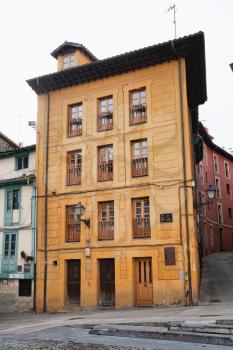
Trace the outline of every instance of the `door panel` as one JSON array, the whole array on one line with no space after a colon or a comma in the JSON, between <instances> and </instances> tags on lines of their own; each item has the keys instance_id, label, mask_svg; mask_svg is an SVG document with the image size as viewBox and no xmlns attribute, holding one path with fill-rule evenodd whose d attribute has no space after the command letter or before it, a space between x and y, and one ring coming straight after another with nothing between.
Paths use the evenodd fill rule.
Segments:
<instances>
[{"instance_id":1,"label":"door panel","mask_svg":"<svg viewBox=\"0 0 233 350\"><path fill-rule=\"evenodd\" d=\"M153 303L153 292L152 271L152 259L150 258L139 258L135 259L135 294L136 296L135 301L136 305L152 305Z\"/></svg>"},{"instance_id":2,"label":"door panel","mask_svg":"<svg viewBox=\"0 0 233 350\"><path fill-rule=\"evenodd\" d=\"M100 305L105 306L114 306L115 304L115 266L114 259L100 259L99 262L100 287Z\"/></svg>"},{"instance_id":3,"label":"door panel","mask_svg":"<svg viewBox=\"0 0 233 350\"><path fill-rule=\"evenodd\" d=\"M67 263L67 295L68 303L73 304L80 304L80 288L81 274L81 270L80 266L81 266L80 260L68 260Z\"/></svg>"}]
</instances>

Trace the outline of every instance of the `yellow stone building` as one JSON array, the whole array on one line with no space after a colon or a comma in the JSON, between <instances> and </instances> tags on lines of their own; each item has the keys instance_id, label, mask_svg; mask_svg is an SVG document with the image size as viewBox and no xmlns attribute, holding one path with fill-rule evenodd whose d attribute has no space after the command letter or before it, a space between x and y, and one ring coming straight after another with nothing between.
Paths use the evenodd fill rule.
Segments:
<instances>
[{"instance_id":1,"label":"yellow stone building","mask_svg":"<svg viewBox=\"0 0 233 350\"><path fill-rule=\"evenodd\" d=\"M206 101L206 88L204 34L200 33L106 59L99 60L81 44L66 42L51 53L57 60L57 72L29 80L28 83L38 95L37 152L37 261L36 306L38 312L64 310L70 305L85 308L94 308L101 306L130 307L134 305L188 304L197 302L199 285L199 262L197 232L194 204L195 185L193 141L198 119L197 107Z\"/></svg>"}]
</instances>

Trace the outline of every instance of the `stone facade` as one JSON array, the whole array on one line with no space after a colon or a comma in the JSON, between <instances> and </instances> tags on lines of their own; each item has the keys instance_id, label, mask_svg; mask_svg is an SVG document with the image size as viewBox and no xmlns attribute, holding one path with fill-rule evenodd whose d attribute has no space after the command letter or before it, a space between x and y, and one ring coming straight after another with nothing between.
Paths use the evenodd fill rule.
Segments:
<instances>
[{"instance_id":1,"label":"stone facade","mask_svg":"<svg viewBox=\"0 0 233 350\"><path fill-rule=\"evenodd\" d=\"M125 73L61 89L55 89L47 94L40 93L38 97L38 126L37 178L39 201L38 199L37 292L36 306L39 313L43 310L53 311L64 310L69 303L69 263L77 261L76 280L73 285L80 289L79 301L82 308L95 308L102 303L101 298L104 282L101 276L101 268L102 260L113 262L113 275L114 303L117 308L131 307L137 303L137 294L136 277L138 266L140 272L144 268L144 277L146 283L146 270L149 265L150 290L144 291L151 294L150 305L189 304L189 293L187 243L190 251L192 294L193 302L197 302L199 283L199 265L192 183L194 179L192 156L191 134L186 85L186 59L181 60L181 80L183 95L182 103L184 122L182 126L179 81L179 62L174 60ZM138 198L149 198L150 237L134 238L133 227L134 212L132 206L133 201ZM67 208L80 203L86 208L84 219L90 219L90 227L81 221L80 241L67 241ZM129 122L129 109L131 92L142 88L146 89L147 122L132 126ZM132 143L136 140L147 140L148 150L148 172L146 176L132 177ZM104 202L114 202L114 235L111 240L99 240L99 205ZM113 145L113 179L108 181L99 181L97 168L99 163L98 148L105 145ZM106 131L98 132L97 127L98 103L99 99L111 95L113 103L113 127ZM68 153L76 150L81 150L82 158L81 184L67 185ZM82 134L74 137L68 137L69 108L76 104L83 104ZM185 144L188 214L185 222L185 202L183 158L182 149ZM48 161L48 195L45 202L46 170L46 150L47 116L49 120ZM166 248L175 253L171 262L167 261ZM44 290L44 268L47 263L47 286ZM187 221L190 236L188 244L185 227ZM45 258L45 234L47 234L47 262ZM182 145L182 127L184 128L184 145ZM60 70L62 57L58 57ZM47 232L44 231L47 216ZM108 281L108 271L104 274ZM139 284L143 282L139 276ZM144 299L146 305L146 295Z\"/></svg>"}]
</instances>

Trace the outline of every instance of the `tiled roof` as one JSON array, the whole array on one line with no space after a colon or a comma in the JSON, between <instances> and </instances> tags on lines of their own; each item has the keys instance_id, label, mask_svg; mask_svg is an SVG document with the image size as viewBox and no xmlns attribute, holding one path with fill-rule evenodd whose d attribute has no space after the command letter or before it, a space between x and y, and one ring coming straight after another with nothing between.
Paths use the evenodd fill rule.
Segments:
<instances>
[{"instance_id":1,"label":"tiled roof","mask_svg":"<svg viewBox=\"0 0 233 350\"><path fill-rule=\"evenodd\" d=\"M31 152L35 151L36 149L36 145L29 145L31 146L27 146L19 148L12 150L0 152L0 159L10 157L19 155L24 153Z\"/></svg>"},{"instance_id":2,"label":"tiled roof","mask_svg":"<svg viewBox=\"0 0 233 350\"><path fill-rule=\"evenodd\" d=\"M87 55L92 61L96 61L97 59L86 47L81 44L66 41L62 44L51 53L51 56L55 58L56 58L60 55L62 55L70 52L70 53L75 51L78 49L79 49Z\"/></svg>"},{"instance_id":3,"label":"tiled roof","mask_svg":"<svg viewBox=\"0 0 233 350\"><path fill-rule=\"evenodd\" d=\"M212 140L211 136L210 136L201 122L199 122L198 127L198 131L200 135L201 137L202 135L203 140L207 146L208 146L215 152L220 154L230 160L233 161L233 155L232 155L226 151L222 148L215 144Z\"/></svg>"},{"instance_id":4,"label":"tiled roof","mask_svg":"<svg viewBox=\"0 0 233 350\"><path fill-rule=\"evenodd\" d=\"M202 104L207 100L206 83L205 51L204 36L203 31L198 33L148 47L109 58L97 61L87 64L75 67L51 74L27 80L27 82L38 95L65 88L125 73L173 60L177 60L178 56L186 59L186 68L187 82L188 100L190 109L196 108L198 105Z\"/></svg>"}]
</instances>

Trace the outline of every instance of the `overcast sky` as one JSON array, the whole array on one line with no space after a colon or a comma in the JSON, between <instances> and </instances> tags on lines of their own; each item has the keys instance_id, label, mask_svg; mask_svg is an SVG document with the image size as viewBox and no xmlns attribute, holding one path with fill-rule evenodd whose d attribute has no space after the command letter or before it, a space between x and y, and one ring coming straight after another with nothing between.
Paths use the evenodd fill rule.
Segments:
<instances>
[{"instance_id":1,"label":"overcast sky","mask_svg":"<svg viewBox=\"0 0 233 350\"><path fill-rule=\"evenodd\" d=\"M21 141L27 145L35 142L35 131L27 126L29 120L35 120L37 111L37 99L35 94L24 80L56 71L56 60L49 55L55 48L66 40L82 43L100 59L165 41L173 39L174 33L172 14L165 11L173 2L165 0L91 0L87 1L73 0L8 0L1 2L0 19L0 40L1 44L0 67L0 130L17 142ZM233 61L233 0L176 0L177 8L177 33L178 37L194 33L201 30L205 32L206 50L207 82L208 101L200 109L200 120L205 120L204 124L208 127L220 147L233 147L233 73L228 65Z\"/></svg>"}]
</instances>

